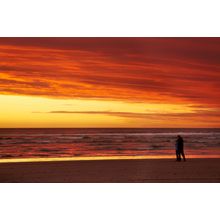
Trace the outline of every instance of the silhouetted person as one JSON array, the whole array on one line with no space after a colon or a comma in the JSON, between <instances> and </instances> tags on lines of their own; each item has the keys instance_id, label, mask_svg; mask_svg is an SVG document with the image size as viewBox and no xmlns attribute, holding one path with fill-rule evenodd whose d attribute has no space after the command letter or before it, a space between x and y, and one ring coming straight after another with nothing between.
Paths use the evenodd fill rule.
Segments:
<instances>
[{"instance_id":1,"label":"silhouetted person","mask_svg":"<svg viewBox=\"0 0 220 220\"><path fill-rule=\"evenodd\" d=\"M177 139L175 144L176 154L176 161L181 161L180 155L179 152L178 139Z\"/></svg>"},{"instance_id":2,"label":"silhouetted person","mask_svg":"<svg viewBox=\"0 0 220 220\"><path fill-rule=\"evenodd\" d=\"M186 161L184 151L184 142L183 138L179 135L177 136L176 145L176 159L177 161L181 161L181 156L182 156L184 161Z\"/></svg>"}]
</instances>

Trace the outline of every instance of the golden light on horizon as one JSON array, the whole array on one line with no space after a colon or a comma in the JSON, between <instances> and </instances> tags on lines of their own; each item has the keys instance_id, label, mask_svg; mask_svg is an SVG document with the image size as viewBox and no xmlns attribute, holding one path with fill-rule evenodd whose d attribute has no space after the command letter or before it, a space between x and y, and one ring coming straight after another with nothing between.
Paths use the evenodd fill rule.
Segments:
<instances>
[{"instance_id":1,"label":"golden light on horizon","mask_svg":"<svg viewBox=\"0 0 220 220\"><path fill-rule=\"evenodd\" d=\"M0 114L1 128L14 127L20 128L25 127L37 127L41 128L46 127L120 127L155 127L159 126L166 121L167 126L175 127L173 120L179 127L181 122L181 114L194 114L197 110L196 108L188 105L179 104L143 103L136 103L120 101L104 100L72 99L54 99L39 97L7 95L0 95L0 101L1 105ZM169 119L174 117L174 119L169 123Z\"/></svg>"}]
</instances>

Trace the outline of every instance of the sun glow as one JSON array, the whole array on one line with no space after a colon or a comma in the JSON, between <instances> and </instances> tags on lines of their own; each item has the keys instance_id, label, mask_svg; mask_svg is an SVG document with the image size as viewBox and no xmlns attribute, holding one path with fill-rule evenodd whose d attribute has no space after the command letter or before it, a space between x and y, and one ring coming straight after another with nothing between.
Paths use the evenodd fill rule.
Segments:
<instances>
[{"instance_id":1,"label":"sun glow","mask_svg":"<svg viewBox=\"0 0 220 220\"><path fill-rule=\"evenodd\" d=\"M1 105L0 114L1 127L5 128L8 127L80 127L137 127L137 121L142 121L145 127L150 127L155 126L157 121L161 122L163 120L162 116L173 114L192 113L196 111L196 109L187 105L146 103L135 103L119 101L106 100L72 99L54 99L37 97L6 95L0 95L0 101ZM158 120L154 120L156 116Z\"/></svg>"}]
</instances>

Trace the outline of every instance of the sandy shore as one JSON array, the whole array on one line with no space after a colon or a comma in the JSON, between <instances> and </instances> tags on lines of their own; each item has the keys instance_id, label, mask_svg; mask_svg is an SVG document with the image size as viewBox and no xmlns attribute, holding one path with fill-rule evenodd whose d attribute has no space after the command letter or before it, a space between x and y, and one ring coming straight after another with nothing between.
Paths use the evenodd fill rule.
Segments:
<instances>
[{"instance_id":1,"label":"sandy shore","mask_svg":"<svg viewBox=\"0 0 220 220\"><path fill-rule=\"evenodd\" d=\"M15 182L22 183L26 182L31 183L51 183L58 182L62 183L66 182L74 183L72 182L83 183L119 183L138 182L161 183L159 182L176 183L180 182L197 183L204 182L208 183L215 182L220 182L220 159L190 159L186 162L176 162L172 159L129 159L125 160L108 160L86 161L65 161L43 162L30 162L8 163L0 163L0 182Z\"/></svg>"}]
</instances>

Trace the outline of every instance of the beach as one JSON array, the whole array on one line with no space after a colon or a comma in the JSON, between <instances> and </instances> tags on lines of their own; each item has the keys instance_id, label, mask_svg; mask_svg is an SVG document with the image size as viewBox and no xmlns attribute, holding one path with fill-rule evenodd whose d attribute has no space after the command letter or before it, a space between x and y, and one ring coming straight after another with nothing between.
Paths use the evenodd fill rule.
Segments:
<instances>
[{"instance_id":1,"label":"beach","mask_svg":"<svg viewBox=\"0 0 220 220\"><path fill-rule=\"evenodd\" d=\"M146 182L153 183L168 182L172 183L181 182L220 182L220 129L178 128L154 128L98 128L66 129L62 128L54 129L0 129L0 182L15 182L26 183L24 182L43 183L53 182L62 183L66 182L73 183L123 183ZM187 162L175 162L175 144L176 136L180 134L184 137L184 150L187 158Z\"/></svg>"},{"instance_id":2,"label":"beach","mask_svg":"<svg viewBox=\"0 0 220 220\"><path fill-rule=\"evenodd\" d=\"M130 159L98 160L70 161L23 162L4 163L0 163L0 182L3 183L220 183L220 158L211 158L207 159L201 158L193 158L188 160L185 162L176 162L175 159Z\"/></svg>"}]
</instances>

